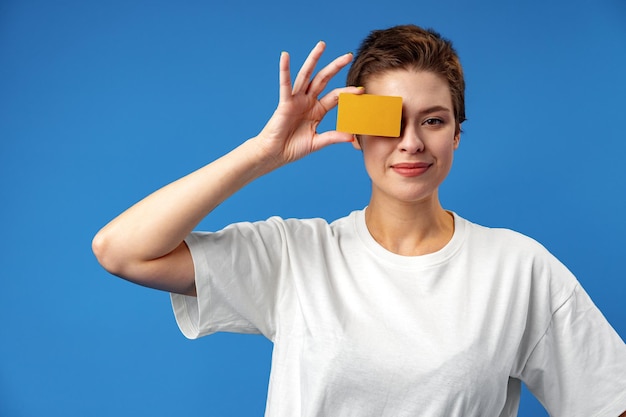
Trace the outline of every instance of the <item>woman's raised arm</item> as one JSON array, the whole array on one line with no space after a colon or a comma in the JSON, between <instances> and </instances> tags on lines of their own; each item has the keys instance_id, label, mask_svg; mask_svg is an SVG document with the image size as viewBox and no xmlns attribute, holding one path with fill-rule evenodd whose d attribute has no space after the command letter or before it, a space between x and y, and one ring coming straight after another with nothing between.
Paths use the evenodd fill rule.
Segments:
<instances>
[{"instance_id":1,"label":"woman's raised arm","mask_svg":"<svg viewBox=\"0 0 626 417\"><path fill-rule=\"evenodd\" d=\"M137 203L114 219L97 233L92 242L93 251L101 265L111 273L141 285L182 294L195 295L194 269L190 253L183 239L218 205L251 181L285 164L296 160L332 143L351 141L351 135L334 131L317 133L316 129L322 119L336 104L340 92L362 93L361 89L350 87L337 89L318 99L330 80L351 61L351 53L338 57L312 77L315 68L325 48L324 42L319 42L311 52L296 77L292 87L290 71L289 55L283 51L280 60L280 97L277 109L259 135L248 140L224 156L188 175L160 189Z\"/></svg>"}]
</instances>

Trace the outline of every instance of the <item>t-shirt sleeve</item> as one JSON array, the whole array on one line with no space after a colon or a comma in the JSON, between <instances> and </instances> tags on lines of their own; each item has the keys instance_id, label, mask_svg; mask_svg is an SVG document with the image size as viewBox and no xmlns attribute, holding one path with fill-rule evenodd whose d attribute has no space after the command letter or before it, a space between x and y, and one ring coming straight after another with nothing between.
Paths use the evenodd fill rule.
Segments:
<instances>
[{"instance_id":1,"label":"t-shirt sleeve","mask_svg":"<svg viewBox=\"0 0 626 417\"><path fill-rule=\"evenodd\" d=\"M281 275L285 274L287 262L282 259L285 251L284 232L279 219L270 219L264 222L234 224L216 233L194 232L184 239L190 250L194 262L197 297L171 294L171 300L177 323L184 336L193 339L220 331L239 333L262 333L271 339L274 332L274 310L282 288Z\"/></svg>"},{"instance_id":2,"label":"t-shirt sleeve","mask_svg":"<svg viewBox=\"0 0 626 417\"><path fill-rule=\"evenodd\" d=\"M583 417L596 416L616 417L626 410L626 347L620 337L610 325L585 291L578 284L569 297L553 314L548 328L532 351L522 372L522 379L531 391L546 408L551 416Z\"/></svg>"}]
</instances>

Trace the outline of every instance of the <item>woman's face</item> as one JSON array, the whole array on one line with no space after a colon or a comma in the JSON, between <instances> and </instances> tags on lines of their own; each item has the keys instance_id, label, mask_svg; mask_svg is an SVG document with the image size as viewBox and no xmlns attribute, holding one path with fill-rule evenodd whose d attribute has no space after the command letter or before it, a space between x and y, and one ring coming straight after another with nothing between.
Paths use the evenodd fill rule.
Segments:
<instances>
[{"instance_id":1,"label":"woman's face","mask_svg":"<svg viewBox=\"0 0 626 417\"><path fill-rule=\"evenodd\" d=\"M393 96L402 96L403 102L401 134L399 138L392 138L361 135L359 142L353 142L355 147L362 150L366 169L372 181L372 203L381 198L410 203L420 202L437 197L437 189L447 175L452 165L453 155L459 144L460 134L456 129L451 94L445 79L431 72L399 69L385 72L368 80L366 84L366 93L371 94Z\"/></svg>"}]
</instances>

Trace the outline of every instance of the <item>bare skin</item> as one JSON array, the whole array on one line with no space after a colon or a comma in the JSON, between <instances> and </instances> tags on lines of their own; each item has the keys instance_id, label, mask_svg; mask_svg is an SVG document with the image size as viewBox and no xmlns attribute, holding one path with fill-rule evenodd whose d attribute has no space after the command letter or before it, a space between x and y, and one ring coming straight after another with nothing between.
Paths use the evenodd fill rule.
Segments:
<instances>
[{"instance_id":1,"label":"bare skin","mask_svg":"<svg viewBox=\"0 0 626 417\"><path fill-rule=\"evenodd\" d=\"M221 158L178 180L156 191L121 214L99 231L93 239L92 248L98 260L107 271L141 285L180 294L195 295L194 270L191 256L184 239L215 207L251 181L281 166L301 158L330 144L351 141L352 135L333 131L317 133L317 126L329 110L336 106L339 93L344 92L360 94L363 90L355 87L340 88L318 98L332 78L351 61L353 55L347 54L337 58L313 76L315 68L325 48L325 44L321 41L313 49L291 85L290 56L285 52L281 53L279 74L280 94L277 109L261 132Z\"/></svg>"},{"instance_id":2,"label":"bare skin","mask_svg":"<svg viewBox=\"0 0 626 417\"><path fill-rule=\"evenodd\" d=\"M453 155L459 144L460 132L454 117L452 100L447 81L434 73L405 69L399 69L382 73L368 80L366 84L367 93L382 95L399 96L403 98L402 128L400 138L388 138L361 136L358 142L354 142L355 147L362 150L366 168L372 181L372 194L366 213L366 223L371 234L383 247L395 253L408 256L415 256L435 252L447 244L454 233L453 216L442 208L438 195L438 188L448 174L452 164Z\"/></svg>"}]
</instances>

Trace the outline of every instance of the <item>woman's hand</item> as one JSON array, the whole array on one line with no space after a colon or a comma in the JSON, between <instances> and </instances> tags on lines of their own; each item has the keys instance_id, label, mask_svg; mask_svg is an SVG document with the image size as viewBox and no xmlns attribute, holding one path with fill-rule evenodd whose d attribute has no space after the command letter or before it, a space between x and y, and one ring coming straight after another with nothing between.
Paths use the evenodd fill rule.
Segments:
<instances>
[{"instance_id":1,"label":"woman's hand","mask_svg":"<svg viewBox=\"0 0 626 417\"><path fill-rule=\"evenodd\" d=\"M314 70L325 48L325 42L319 42L310 53L299 72L292 87L290 68L290 58L287 52L282 53L280 59L280 73L279 77L280 89L279 104L273 115L259 135L254 139L262 150L263 154L270 158L279 166L299 159L330 144L342 142L350 142L353 138L351 134L334 131L318 133L317 128L324 116L337 105L339 94L343 92L358 94L363 92L362 88L352 87L338 88L318 99L330 80L352 60L352 54L348 53L337 58L321 70L311 79Z\"/></svg>"}]
</instances>

